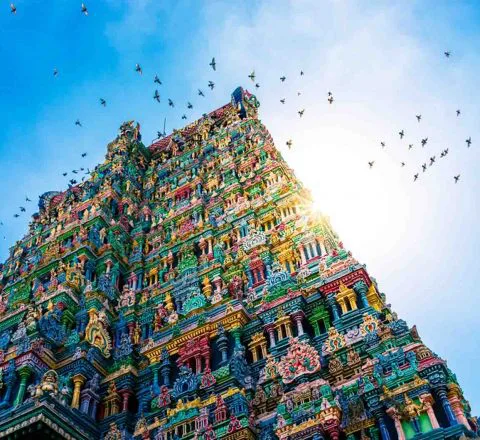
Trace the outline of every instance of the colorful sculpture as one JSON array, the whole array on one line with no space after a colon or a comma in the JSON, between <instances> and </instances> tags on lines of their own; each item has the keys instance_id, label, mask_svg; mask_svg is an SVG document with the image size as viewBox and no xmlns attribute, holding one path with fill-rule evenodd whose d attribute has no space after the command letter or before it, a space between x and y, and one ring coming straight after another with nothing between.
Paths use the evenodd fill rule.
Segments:
<instances>
[{"instance_id":1,"label":"colorful sculpture","mask_svg":"<svg viewBox=\"0 0 480 440\"><path fill-rule=\"evenodd\" d=\"M271 137L256 115L260 104L254 96L239 87L226 105L145 148L141 140L139 124L124 122L116 139L109 143L105 162L96 167L90 179L63 192L49 192L40 197L39 212L32 219L29 233L12 247L8 259L0 268L0 437L31 438L33 429L49 430L49 436L85 439L263 439L302 440L452 438L477 435L478 427L454 375L443 360L422 344L415 327L410 328L390 308L375 281L344 247L326 217L311 214L311 197L276 150Z\"/></svg>"}]
</instances>

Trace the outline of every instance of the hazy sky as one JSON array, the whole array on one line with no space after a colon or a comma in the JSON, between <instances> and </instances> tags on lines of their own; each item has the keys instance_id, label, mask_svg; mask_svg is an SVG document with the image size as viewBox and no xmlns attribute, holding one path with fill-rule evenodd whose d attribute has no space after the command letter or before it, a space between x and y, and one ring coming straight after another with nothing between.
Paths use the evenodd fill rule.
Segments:
<instances>
[{"instance_id":1,"label":"hazy sky","mask_svg":"<svg viewBox=\"0 0 480 440\"><path fill-rule=\"evenodd\" d=\"M36 202L38 194L67 187L62 171L94 166L101 161L122 120L136 119L141 123L144 143L148 144L167 117L167 131L182 126L181 114L186 113L189 122L228 101L233 90L240 84L256 94L261 103L260 115L289 164L314 195L318 209L327 214L349 250L366 266L399 315L411 325L416 324L426 344L449 361L477 415L480 411L480 340L477 325L477 295L479 283L479 200L480 96L478 74L480 66L480 7L477 1L323 1L317 0L216 2L143 0L86 2L90 15L81 15L80 2L17 0L17 15L10 14L7 0L0 5L0 119L3 125L0 134L0 221L0 257L5 259L10 245L27 231L27 215L14 220L13 215L24 204L29 215L35 211L34 203L25 203L26 194ZM421 164L436 156L435 164L422 173ZM247 78L252 69L256 72L259 89ZM214 73L208 64L215 55L218 69ZM156 87L161 95L160 105L152 99ZM334 105L327 104L327 91L334 93ZM152 83L155 73L162 79L162 87ZM440 159L440 151L449 147L449 156ZM284 142L291 137L294 146L288 151ZM135 72L136 62L143 67L143 76ZM212 92L206 86L210 79L217 84ZM471 136L473 143L468 150L464 140ZM192 112L185 109L188 100L195 106ZM419 141L427 136L429 141L423 149ZM196 95L199 87L205 92L205 99ZM167 106L168 97L176 103L174 109ZM459 184L454 184L453 175L461 174ZM402 129L406 132L402 142L397 133ZM108 101L105 108L99 104L100 97ZM305 108L304 117L298 118L297 111ZM442 54L446 50L452 51L449 60ZM420 177L414 184L413 175L419 171ZM84 126L80 128L74 124L78 118ZM370 171L367 161L376 161ZM419 124L414 115L423 114Z\"/></svg>"}]
</instances>

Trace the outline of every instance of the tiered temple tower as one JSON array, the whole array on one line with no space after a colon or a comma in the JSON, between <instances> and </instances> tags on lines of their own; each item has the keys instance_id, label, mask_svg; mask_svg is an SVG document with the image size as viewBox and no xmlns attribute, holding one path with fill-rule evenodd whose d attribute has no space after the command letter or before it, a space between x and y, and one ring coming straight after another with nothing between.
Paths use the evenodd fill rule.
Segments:
<instances>
[{"instance_id":1,"label":"tiered temple tower","mask_svg":"<svg viewBox=\"0 0 480 440\"><path fill-rule=\"evenodd\" d=\"M312 212L310 195L289 169L257 116L258 100L239 87L228 104L145 148L137 123L123 123L116 139L109 144L105 162L97 167L89 180L62 192L49 192L40 197L39 213L33 216L29 233L12 247L0 277L0 438L37 438L41 435L70 439L175 439L388 440L456 438L475 435L478 428L458 383L444 361L423 344L415 327L411 328L391 310L375 281L344 247L326 218Z\"/></svg>"}]
</instances>

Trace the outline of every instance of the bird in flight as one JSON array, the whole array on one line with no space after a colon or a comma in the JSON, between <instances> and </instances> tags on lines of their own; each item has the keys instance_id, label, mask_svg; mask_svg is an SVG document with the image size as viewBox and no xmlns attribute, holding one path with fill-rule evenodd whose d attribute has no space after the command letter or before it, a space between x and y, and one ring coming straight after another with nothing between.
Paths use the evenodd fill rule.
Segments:
<instances>
[{"instance_id":1,"label":"bird in flight","mask_svg":"<svg viewBox=\"0 0 480 440\"><path fill-rule=\"evenodd\" d=\"M298 111L299 117L302 117L304 113L305 109L301 109L303 110Z\"/></svg>"},{"instance_id":2,"label":"bird in flight","mask_svg":"<svg viewBox=\"0 0 480 440\"><path fill-rule=\"evenodd\" d=\"M58 76L58 71L55 67L53 71L53 76L56 77Z\"/></svg>"},{"instance_id":3,"label":"bird in flight","mask_svg":"<svg viewBox=\"0 0 480 440\"><path fill-rule=\"evenodd\" d=\"M81 5L81 12L86 16L88 16L88 10L85 4L83 2Z\"/></svg>"},{"instance_id":4,"label":"bird in flight","mask_svg":"<svg viewBox=\"0 0 480 440\"><path fill-rule=\"evenodd\" d=\"M449 58L451 54L451 52L449 51L445 51L444 53L445 57Z\"/></svg>"},{"instance_id":5,"label":"bird in flight","mask_svg":"<svg viewBox=\"0 0 480 440\"><path fill-rule=\"evenodd\" d=\"M460 174L455 176L454 177L455 183L457 183L458 182L460 178Z\"/></svg>"},{"instance_id":6,"label":"bird in flight","mask_svg":"<svg viewBox=\"0 0 480 440\"><path fill-rule=\"evenodd\" d=\"M401 167L404 167L405 166L405 162L401 162Z\"/></svg>"},{"instance_id":7,"label":"bird in flight","mask_svg":"<svg viewBox=\"0 0 480 440\"><path fill-rule=\"evenodd\" d=\"M302 77L304 74L304 73L301 69L300 74Z\"/></svg>"},{"instance_id":8,"label":"bird in flight","mask_svg":"<svg viewBox=\"0 0 480 440\"><path fill-rule=\"evenodd\" d=\"M413 147L413 144L409 144L408 148L410 151Z\"/></svg>"},{"instance_id":9,"label":"bird in flight","mask_svg":"<svg viewBox=\"0 0 480 440\"><path fill-rule=\"evenodd\" d=\"M64 177L67 176L68 173L67 172L63 172L62 174Z\"/></svg>"},{"instance_id":10,"label":"bird in flight","mask_svg":"<svg viewBox=\"0 0 480 440\"><path fill-rule=\"evenodd\" d=\"M106 106L106 102L105 99L101 98L100 99L100 104L105 107Z\"/></svg>"},{"instance_id":11,"label":"bird in flight","mask_svg":"<svg viewBox=\"0 0 480 440\"><path fill-rule=\"evenodd\" d=\"M31 202L31 201L27 195L25 198L26 203L27 202Z\"/></svg>"},{"instance_id":12,"label":"bird in flight","mask_svg":"<svg viewBox=\"0 0 480 440\"><path fill-rule=\"evenodd\" d=\"M421 143L422 147L424 147L426 145L428 141L428 137L423 139L422 138Z\"/></svg>"},{"instance_id":13,"label":"bird in flight","mask_svg":"<svg viewBox=\"0 0 480 440\"><path fill-rule=\"evenodd\" d=\"M18 218L20 215L16 213L17 214L12 215L16 218Z\"/></svg>"},{"instance_id":14,"label":"bird in flight","mask_svg":"<svg viewBox=\"0 0 480 440\"><path fill-rule=\"evenodd\" d=\"M139 73L141 76L143 72L141 66L137 63L135 67L135 71Z\"/></svg>"},{"instance_id":15,"label":"bird in flight","mask_svg":"<svg viewBox=\"0 0 480 440\"><path fill-rule=\"evenodd\" d=\"M434 156L433 155L430 159L430 163L429 166L432 166L435 161L436 157Z\"/></svg>"},{"instance_id":16,"label":"bird in flight","mask_svg":"<svg viewBox=\"0 0 480 440\"><path fill-rule=\"evenodd\" d=\"M78 170L72 170L71 172L74 174L78 174Z\"/></svg>"},{"instance_id":17,"label":"bird in flight","mask_svg":"<svg viewBox=\"0 0 480 440\"><path fill-rule=\"evenodd\" d=\"M301 94L301 92L297 92L297 96L300 96Z\"/></svg>"},{"instance_id":18,"label":"bird in flight","mask_svg":"<svg viewBox=\"0 0 480 440\"><path fill-rule=\"evenodd\" d=\"M292 140L291 139L287 141L286 144L289 149L291 149L292 144Z\"/></svg>"},{"instance_id":19,"label":"bird in flight","mask_svg":"<svg viewBox=\"0 0 480 440\"><path fill-rule=\"evenodd\" d=\"M82 126L81 122L77 119L75 122L75 125L81 127L82 127Z\"/></svg>"},{"instance_id":20,"label":"bird in flight","mask_svg":"<svg viewBox=\"0 0 480 440\"><path fill-rule=\"evenodd\" d=\"M414 174L414 181L416 181L418 179L419 175L418 173L416 174Z\"/></svg>"},{"instance_id":21,"label":"bird in flight","mask_svg":"<svg viewBox=\"0 0 480 440\"><path fill-rule=\"evenodd\" d=\"M425 172L427 168L427 166L425 162L423 165L422 163L422 167L424 173Z\"/></svg>"},{"instance_id":22,"label":"bird in flight","mask_svg":"<svg viewBox=\"0 0 480 440\"><path fill-rule=\"evenodd\" d=\"M158 102L160 103L160 95L158 91L159 90L155 90L155 92L153 98L154 99Z\"/></svg>"},{"instance_id":23,"label":"bird in flight","mask_svg":"<svg viewBox=\"0 0 480 440\"><path fill-rule=\"evenodd\" d=\"M256 83L255 86L255 88L259 89L258 88L260 87L259 83Z\"/></svg>"},{"instance_id":24,"label":"bird in flight","mask_svg":"<svg viewBox=\"0 0 480 440\"><path fill-rule=\"evenodd\" d=\"M187 104L187 108L190 109L194 108L193 107L193 106L189 101Z\"/></svg>"},{"instance_id":25,"label":"bird in flight","mask_svg":"<svg viewBox=\"0 0 480 440\"><path fill-rule=\"evenodd\" d=\"M334 100L333 96L329 96L327 100L328 100L329 104L332 104Z\"/></svg>"},{"instance_id":26,"label":"bird in flight","mask_svg":"<svg viewBox=\"0 0 480 440\"><path fill-rule=\"evenodd\" d=\"M465 142L467 143L467 147L469 148L470 147L472 142L471 137L469 137Z\"/></svg>"},{"instance_id":27,"label":"bird in flight","mask_svg":"<svg viewBox=\"0 0 480 440\"><path fill-rule=\"evenodd\" d=\"M370 170L373 166L375 162L376 161L371 161L369 162L368 163Z\"/></svg>"},{"instance_id":28,"label":"bird in flight","mask_svg":"<svg viewBox=\"0 0 480 440\"><path fill-rule=\"evenodd\" d=\"M386 146L385 142L381 141L380 143L382 148L384 148Z\"/></svg>"},{"instance_id":29,"label":"bird in flight","mask_svg":"<svg viewBox=\"0 0 480 440\"><path fill-rule=\"evenodd\" d=\"M21 212L26 212L26 208L22 206L19 207L19 208Z\"/></svg>"},{"instance_id":30,"label":"bird in flight","mask_svg":"<svg viewBox=\"0 0 480 440\"><path fill-rule=\"evenodd\" d=\"M213 90L215 86L214 82L210 81L208 83L208 87L212 90Z\"/></svg>"},{"instance_id":31,"label":"bird in flight","mask_svg":"<svg viewBox=\"0 0 480 440\"><path fill-rule=\"evenodd\" d=\"M87 156L87 152L85 152L81 154L82 159L83 158Z\"/></svg>"},{"instance_id":32,"label":"bird in flight","mask_svg":"<svg viewBox=\"0 0 480 440\"><path fill-rule=\"evenodd\" d=\"M16 14L17 10L16 7L12 2L10 5L11 13Z\"/></svg>"},{"instance_id":33,"label":"bird in flight","mask_svg":"<svg viewBox=\"0 0 480 440\"><path fill-rule=\"evenodd\" d=\"M404 130L402 129L399 133L400 139L403 139L404 135Z\"/></svg>"},{"instance_id":34,"label":"bird in flight","mask_svg":"<svg viewBox=\"0 0 480 440\"><path fill-rule=\"evenodd\" d=\"M172 107L174 107L174 104L172 100L170 99L168 99L168 105Z\"/></svg>"},{"instance_id":35,"label":"bird in flight","mask_svg":"<svg viewBox=\"0 0 480 440\"><path fill-rule=\"evenodd\" d=\"M158 83L156 84L162 85L162 83L158 76L156 75L155 74L154 83Z\"/></svg>"},{"instance_id":36,"label":"bird in flight","mask_svg":"<svg viewBox=\"0 0 480 440\"><path fill-rule=\"evenodd\" d=\"M461 110L459 109L457 109L456 112L457 117L460 116L461 112Z\"/></svg>"},{"instance_id":37,"label":"bird in flight","mask_svg":"<svg viewBox=\"0 0 480 440\"><path fill-rule=\"evenodd\" d=\"M285 98L281 98L283 99L280 99L280 102L283 104L285 104Z\"/></svg>"},{"instance_id":38,"label":"bird in flight","mask_svg":"<svg viewBox=\"0 0 480 440\"><path fill-rule=\"evenodd\" d=\"M422 117L422 115L420 114L418 115L416 115L417 121L420 122Z\"/></svg>"},{"instance_id":39,"label":"bird in flight","mask_svg":"<svg viewBox=\"0 0 480 440\"><path fill-rule=\"evenodd\" d=\"M182 116L182 120L186 120L187 118L186 114L183 114Z\"/></svg>"},{"instance_id":40,"label":"bird in flight","mask_svg":"<svg viewBox=\"0 0 480 440\"><path fill-rule=\"evenodd\" d=\"M280 78L281 82L283 82L287 79L285 78L287 77L283 76L281 77Z\"/></svg>"},{"instance_id":41,"label":"bird in flight","mask_svg":"<svg viewBox=\"0 0 480 440\"><path fill-rule=\"evenodd\" d=\"M202 90L200 89L198 89L198 94L199 96L203 96L204 97L205 96Z\"/></svg>"},{"instance_id":42,"label":"bird in flight","mask_svg":"<svg viewBox=\"0 0 480 440\"><path fill-rule=\"evenodd\" d=\"M250 75L248 76L252 81L253 83L255 80L255 71L252 71Z\"/></svg>"},{"instance_id":43,"label":"bird in flight","mask_svg":"<svg viewBox=\"0 0 480 440\"><path fill-rule=\"evenodd\" d=\"M209 64L212 68L215 72L216 70L216 62L214 56Z\"/></svg>"}]
</instances>

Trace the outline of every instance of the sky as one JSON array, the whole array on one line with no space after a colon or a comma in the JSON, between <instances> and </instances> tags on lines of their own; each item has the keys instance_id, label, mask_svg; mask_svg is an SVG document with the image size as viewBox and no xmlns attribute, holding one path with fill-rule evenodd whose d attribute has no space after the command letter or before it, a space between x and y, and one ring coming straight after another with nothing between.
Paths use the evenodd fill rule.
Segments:
<instances>
[{"instance_id":1,"label":"sky","mask_svg":"<svg viewBox=\"0 0 480 440\"><path fill-rule=\"evenodd\" d=\"M17 15L10 14L9 1L0 1L0 119L3 125L0 134L0 260L5 260L10 246L27 232L28 216L35 212L38 195L50 190L63 190L72 174L62 177L63 171L94 166L103 160L107 143L115 138L121 122L134 119L141 123L144 144L149 144L166 121L166 131L171 131L228 102L232 91L240 85L254 93L261 103L260 116L289 165L312 192L316 209L327 215L346 246L377 281L392 307L410 325L416 324L425 343L447 361L456 374L475 415L480 415L480 341L477 328L477 293L480 282L479 172L480 124L478 74L480 70L480 7L477 1L392 0L361 2L344 0L200 1L114 0L85 2L90 15L82 15L78 1L17 0ZM218 68L214 73L208 63L214 55ZM22 205L28 210L18 218L12 218ZM247 77L254 69L259 88ZM157 87L161 96L160 104L152 99ZM334 104L327 103L327 92L334 94ZM135 73L135 63L140 63L144 74ZM162 81L161 87L152 82L156 73ZM294 144L290 151L284 143L290 138ZM216 83L213 92L207 86L209 79ZM420 139L428 137L428 144L422 149ZM441 150L449 148L446 158L440 158ZM205 91L205 98L197 95L198 87ZM469 136L473 142L469 149L465 141ZM455 185L453 176L460 174L460 181ZM99 99L106 99L106 107L100 106ZM402 141L398 134L401 129L406 133ZM301 119L296 112L306 109ZM414 115L423 115L419 124ZM169 97L176 107L168 107ZM189 100L194 110L185 108ZM436 163L428 166L433 155Z\"/></svg>"}]
</instances>

